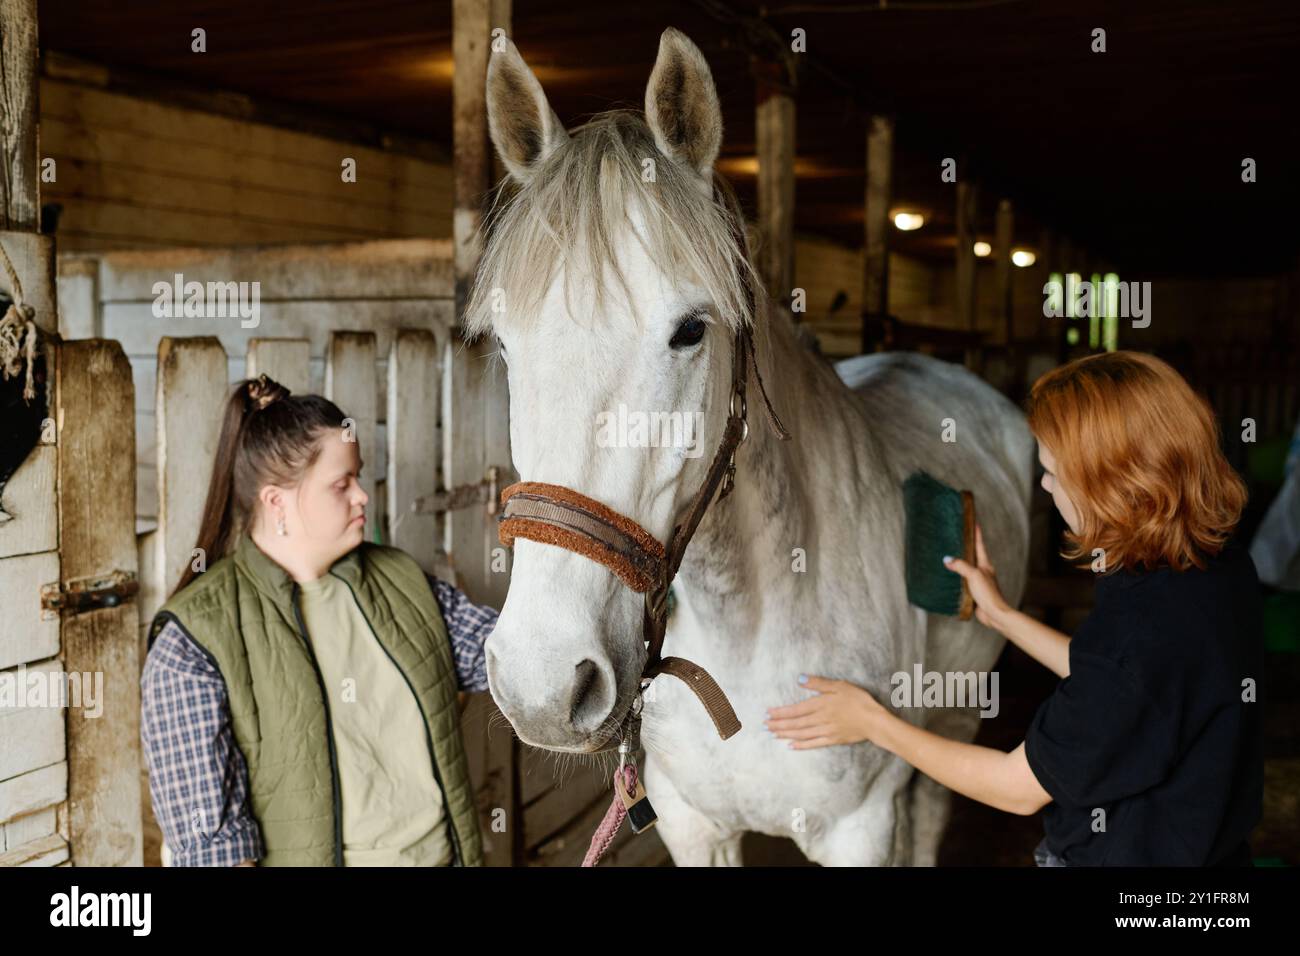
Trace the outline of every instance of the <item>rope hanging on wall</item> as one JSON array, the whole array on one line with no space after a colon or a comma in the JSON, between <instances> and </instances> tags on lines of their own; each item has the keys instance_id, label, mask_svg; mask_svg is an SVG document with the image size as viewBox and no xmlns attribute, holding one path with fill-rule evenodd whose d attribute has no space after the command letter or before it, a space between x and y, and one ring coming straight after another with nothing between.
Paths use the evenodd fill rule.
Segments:
<instances>
[{"instance_id":1,"label":"rope hanging on wall","mask_svg":"<svg viewBox=\"0 0 1300 956\"><path fill-rule=\"evenodd\" d=\"M8 291L0 291L0 497L11 478L40 441L47 413L47 383L41 345L42 334L35 322L35 308L25 303L21 281L4 244L0 241L0 262L8 281ZM16 516L7 512L0 498L0 525L6 524Z\"/></svg>"},{"instance_id":2,"label":"rope hanging on wall","mask_svg":"<svg viewBox=\"0 0 1300 956\"><path fill-rule=\"evenodd\" d=\"M0 321L0 371L6 381L24 373L25 366L25 379L22 396L25 402L31 402L35 397L34 371L37 343L37 327L34 321L35 309L24 302L20 280L5 247L0 242L0 262L7 273L12 300Z\"/></svg>"}]
</instances>

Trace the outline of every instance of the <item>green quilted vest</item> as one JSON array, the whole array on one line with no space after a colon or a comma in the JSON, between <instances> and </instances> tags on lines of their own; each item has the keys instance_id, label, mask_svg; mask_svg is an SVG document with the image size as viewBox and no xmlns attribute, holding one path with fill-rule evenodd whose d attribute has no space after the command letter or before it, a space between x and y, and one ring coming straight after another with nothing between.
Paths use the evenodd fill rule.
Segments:
<instances>
[{"instance_id":1,"label":"green quilted vest","mask_svg":"<svg viewBox=\"0 0 1300 956\"><path fill-rule=\"evenodd\" d=\"M232 554L220 560L164 605L151 624L150 644L169 618L175 620L210 657L226 682L235 738L248 767L252 812L260 826L266 851L260 866L341 866L343 861L340 786L322 681L300 621L298 584L244 534ZM414 560L397 549L364 543L334 564L329 573L346 582L379 642L405 678L423 713L435 776L442 789L455 865L482 866L481 838L460 728L456 673L446 627L428 581Z\"/></svg>"}]
</instances>

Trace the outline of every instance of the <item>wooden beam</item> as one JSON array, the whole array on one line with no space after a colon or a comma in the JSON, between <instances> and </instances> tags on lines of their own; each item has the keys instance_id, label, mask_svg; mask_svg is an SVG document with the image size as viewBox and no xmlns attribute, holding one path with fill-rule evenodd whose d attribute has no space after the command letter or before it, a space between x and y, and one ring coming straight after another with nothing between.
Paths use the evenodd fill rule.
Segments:
<instances>
[{"instance_id":1,"label":"wooden beam","mask_svg":"<svg viewBox=\"0 0 1300 956\"><path fill-rule=\"evenodd\" d=\"M795 119L794 87L783 63L771 60L755 60L753 66L756 83L756 149L758 162L757 183L759 242L759 269L771 300L785 306L790 306L794 283ZM795 313L796 322L802 317Z\"/></svg>"},{"instance_id":2,"label":"wooden beam","mask_svg":"<svg viewBox=\"0 0 1300 956\"><path fill-rule=\"evenodd\" d=\"M107 66L60 51L47 50L42 63L43 75L48 78L180 108L264 125L432 162L447 163L450 156L443 145L359 120L337 116L308 107L185 81L174 75L128 68L118 64Z\"/></svg>"},{"instance_id":3,"label":"wooden beam","mask_svg":"<svg viewBox=\"0 0 1300 956\"><path fill-rule=\"evenodd\" d=\"M977 186L964 180L959 180L956 185L955 309L958 328L974 331L976 318L975 301L976 276L973 246L975 239L975 224L977 204Z\"/></svg>"},{"instance_id":4,"label":"wooden beam","mask_svg":"<svg viewBox=\"0 0 1300 956\"><path fill-rule=\"evenodd\" d=\"M461 319L482 249L479 242L484 202L490 185L503 175L499 162L492 166L486 116L486 74L494 28L511 34L512 0L453 0L453 143L455 199L453 217L456 323ZM519 806L518 745L512 733L489 733L490 725L504 722L489 694L474 694L464 715L463 730L482 824L484 861L487 865L508 866L523 862L523 817ZM470 464L460 457L463 446L475 450L474 468L506 446L503 464L508 463L509 398L504 381L472 392L464 390L465 358L453 360L444 369L450 381L445 399L453 412L442 421L446 439L444 483L451 487L457 466ZM467 402L479 402L472 434L455 423L456 410ZM490 598L503 598L505 584L493 580ZM448 535L459 538L459 523L454 519L448 523ZM395 439L391 405L388 422L390 443ZM394 362L389 362L390 397L393 393ZM433 520L427 516L410 516L401 520ZM390 500L398 507L395 489L389 488ZM490 524L479 519L481 537ZM393 510L389 520L399 521L398 512ZM470 477L475 482L483 477L481 472ZM494 829L504 821L504 833ZM505 583L507 575L493 575Z\"/></svg>"},{"instance_id":5,"label":"wooden beam","mask_svg":"<svg viewBox=\"0 0 1300 956\"><path fill-rule=\"evenodd\" d=\"M1042 227L1039 232L1039 262L1042 266L1041 274L1044 286L1053 272L1059 272L1058 263L1059 250L1056 233L1049 227ZM1035 296L1039 297L1035 309L1035 320L1031 327L1037 340L1044 343L1053 342L1058 331L1060 320L1045 316L1046 298L1041 285L1035 291Z\"/></svg>"},{"instance_id":6,"label":"wooden beam","mask_svg":"<svg viewBox=\"0 0 1300 956\"><path fill-rule=\"evenodd\" d=\"M868 121L866 144L866 189L864 199L864 247L862 352L870 351L874 344L869 329L889 314L889 267L888 262L889 208L892 198L892 174L894 123L891 117L872 115Z\"/></svg>"},{"instance_id":7,"label":"wooden beam","mask_svg":"<svg viewBox=\"0 0 1300 956\"><path fill-rule=\"evenodd\" d=\"M999 203L996 214L994 247L996 284L996 303L1004 340L1008 345L1014 338L1012 306L1012 273L1013 265L1011 259L1013 240L1013 214L1012 205L1009 199L1002 199Z\"/></svg>"},{"instance_id":8,"label":"wooden beam","mask_svg":"<svg viewBox=\"0 0 1300 956\"><path fill-rule=\"evenodd\" d=\"M487 129L486 80L487 63L491 55L492 31L499 28L511 34L512 0L452 0L453 35L453 156L455 200L453 217L456 317L462 316L469 289L481 254L480 233L484 201L490 185L491 155Z\"/></svg>"},{"instance_id":9,"label":"wooden beam","mask_svg":"<svg viewBox=\"0 0 1300 956\"><path fill-rule=\"evenodd\" d=\"M38 233L40 229L39 166L38 155L39 89L37 73L39 61L36 0L0 0L0 113L5 121L0 126L0 210L0 229Z\"/></svg>"}]
</instances>

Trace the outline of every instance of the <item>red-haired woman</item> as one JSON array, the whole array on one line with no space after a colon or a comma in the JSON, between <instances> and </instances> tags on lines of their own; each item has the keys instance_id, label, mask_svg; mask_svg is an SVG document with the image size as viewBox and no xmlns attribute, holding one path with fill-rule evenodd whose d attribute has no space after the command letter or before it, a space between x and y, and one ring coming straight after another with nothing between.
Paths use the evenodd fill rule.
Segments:
<instances>
[{"instance_id":1,"label":"red-haired woman","mask_svg":"<svg viewBox=\"0 0 1300 956\"><path fill-rule=\"evenodd\" d=\"M1024 741L1010 753L944 738L907 723L850 682L800 676L800 683L817 694L797 704L770 710L769 729L797 749L871 740L958 793L1008 812L1029 815L1045 807L1045 838L1034 853L1037 865L1250 865L1248 835L1262 814L1262 727L1254 689L1260 675L1262 615L1256 571L1245 549L1228 540L1246 500L1245 488L1219 450L1217 426L1209 408L1168 363L1138 352L1115 352L1083 358L1044 375L1031 390L1028 415L1044 471L1042 482L1069 527L1067 557L1100 571L1093 610L1071 639L1011 608L1002 595L979 535L975 563L945 558L947 566L967 579L980 619L1064 679L1035 715Z\"/></svg>"}]
</instances>

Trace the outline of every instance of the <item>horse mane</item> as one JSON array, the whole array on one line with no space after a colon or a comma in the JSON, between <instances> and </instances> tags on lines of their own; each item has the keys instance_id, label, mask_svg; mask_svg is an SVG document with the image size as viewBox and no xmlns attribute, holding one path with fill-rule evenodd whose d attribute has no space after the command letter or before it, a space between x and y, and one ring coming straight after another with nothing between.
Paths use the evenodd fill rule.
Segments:
<instances>
[{"instance_id":1,"label":"horse mane","mask_svg":"<svg viewBox=\"0 0 1300 956\"><path fill-rule=\"evenodd\" d=\"M526 323L535 317L558 268L565 266L565 302L573 318L572 289L577 281L590 282L598 311L604 309L611 286L620 286L630 311L641 319L618 259L618 242L632 226L630 211L639 209L644 226L641 241L651 259L668 275L690 276L705 288L731 333L755 321L746 287L761 289L744 240L743 217L730 185L716 172L713 197L703 195L697 175L660 153L642 112L619 108L598 114L569 133L571 137L543 162L527 184L520 187L508 177L496 188L482 227L483 251L466 308L464 327L470 337L488 333L495 322ZM606 269L616 282L606 282Z\"/></svg>"}]
</instances>

